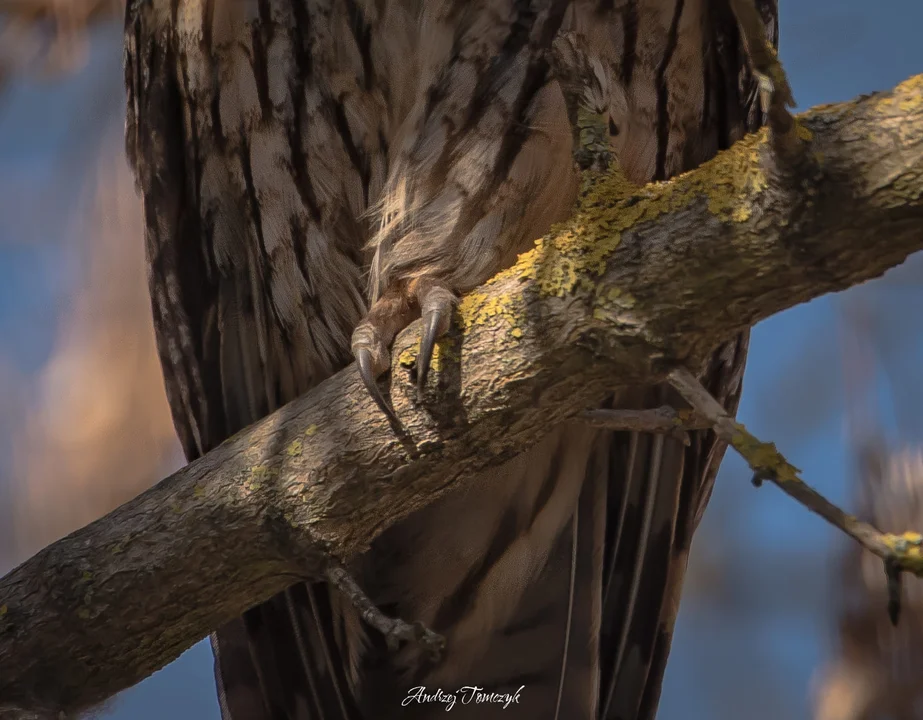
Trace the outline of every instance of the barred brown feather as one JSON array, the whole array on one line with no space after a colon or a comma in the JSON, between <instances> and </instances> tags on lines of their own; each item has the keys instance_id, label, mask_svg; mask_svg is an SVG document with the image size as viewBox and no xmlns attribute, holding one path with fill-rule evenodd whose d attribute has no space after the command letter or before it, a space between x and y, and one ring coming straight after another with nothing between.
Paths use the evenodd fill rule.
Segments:
<instances>
[{"instance_id":1,"label":"barred brown feather","mask_svg":"<svg viewBox=\"0 0 923 720\"><path fill-rule=\"evenodd\" d=\"M190 460L320 382L350 361L350 333L382 290L428 274L454 291L463 293L499 271L570 210L579 179L573 161L574 98L607 115L614 158L637 183L661 179L695 166L757 126L755 90L726 0L235 0L133 0L126 12L127 148L143 195L150 288L160 356L177 431ZM513 718L651 718L656 708L692 533L705 505L723 449L711 432L696 433L688 449L667 438L604 432L568 423L536 447L387 531L353 568L376 602L390 612L425 622L449 639L446 656L433 666L412 646L393 654L325 584L297 585L216 632L212 639L222 715L225 720L437 716L444 706L400 703L414 685L453 691L466 684L510 694L523 685L518 704L458 706L457 712ZM736 410L748 338L744 335L716 351L702 378L730 410ZM612 399L612 405L639 407L679 401L664 388L637 388ZM760 1L774 38L775 0ZM566 35L573 51L551 47Z\"/></svg>"}]
</instances>

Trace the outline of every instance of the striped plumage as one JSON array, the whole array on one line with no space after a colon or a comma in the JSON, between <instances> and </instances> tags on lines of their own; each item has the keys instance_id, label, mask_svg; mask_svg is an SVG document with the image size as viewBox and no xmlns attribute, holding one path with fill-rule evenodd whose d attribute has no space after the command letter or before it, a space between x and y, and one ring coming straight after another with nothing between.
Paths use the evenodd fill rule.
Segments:
<instances>
[{"instance_id":1,"label":"striped plumage","mask_svg":"<svg viewBox=\"0 0 923 720\"><path fill-rule=\"evenodd\" d=\"M187 459L199 456L242 427L278 408L350 362L350 337L374 297L385 298L379 318L396 331L420 311L407 298L415 283L436 280L447 292L462 293L496 273L569 212L577 187L569 98L580 97L596 112L610 113L614 156L636 182L665 178L700 163L759 125L753 83L725 0L132 0L126 15L127 148L143 194L152 307L168 396ZM526 686L508 709L471 703L452 710L468 717L622 719L654 717L692 532L701 515L724 449L710 432L696 432L688 449L670 438L607 432L567 423L534 448L384 533L352 570L385 612L425 622L448 639L448 650L434 667L412 646L391 655L326 585L298 585L217 631L212 640L224 720L440 717L444 704L400 704L413 686L452 691L469 684L504 693ZM716 351L703 373L706 384L733 412L738 400L748 338L744 335ZM666 388L634 388L610 401L625 408L679 401ZM775 0L761 0L772 38L775 34ZM548 54L555 42L569 42L571 51ZM559 64L575 52L579 68Z\"/></svg>"}]
</instances>

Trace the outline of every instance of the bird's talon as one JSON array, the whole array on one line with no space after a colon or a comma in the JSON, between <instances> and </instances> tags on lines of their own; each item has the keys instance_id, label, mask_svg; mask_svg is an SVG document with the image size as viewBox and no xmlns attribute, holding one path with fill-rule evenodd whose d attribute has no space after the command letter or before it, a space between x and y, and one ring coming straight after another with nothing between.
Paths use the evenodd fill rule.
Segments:
<instances>
[{"instance_id":1,"label":"bird's talon","mask_svg":"<svg viewBox=\"0 0 923 720\"><path fill-rule=\"evenodd\" d=\"M417 291L421 312L423 325L420 349L417 361L417 394L418 402L422 403L426 384L431 363L437 341L448 332L456 297L452 292L439 285L434 285L423 291Z\"/></svg>"},{"instance_id":2,"label":"bird's talon","mask_svg":"<svg viewBox=\"0 0 923 720\"><path fill-rule=\"evenodd\" d=\"M431 661L435 663L439 661L445 646L445 639L441 636L430 630L422 623L418 621L414 623L414 628L416 632L416 641L429 650Z\"/></svg>"},{"instance_id":3,"label":"bird's talon","mask_svg":"<svg viewBox=\"0 0 923 720\"><path fill-rule=\"evenodd\" d=\"M423 403L424 392L436 342L440 336L439 327L439 316L432 314L423 318L423 325L420 349L417 359L417 399L419 403Z\"/></svg>"},{"instance_id":4,"label":"bird's talon","mask_svg":"<svg viewBox=\"0 0 923 720\"><path fill-rule=\"evenodd\" d=\"M391 424L399 427L400 423L394 411L383 395L376 379L390 366L390 355L379 339L374 329L366 325L360 325L354 333L352 347L354 356L356 360L360 377L367 391L377 406L386 416Z\"/></svg>"},{"instance_id":5,"label":"bird's talon","mask_svg":"<svg viewBox=\"0 0 923 720\"><path fill-rule=\"evenodd\" d=\"M387 634L385 636L386 645L389 651L393 653L399 650L402 638L398 636L398 632L394 631Z\"/></svg>"},{"instance_id":6,"label":"bird's talon","mask_svg":"<svg viewBox=\"0 0 923 720\"><path fill-rule=\"evenodd\" d=\"M356 581L341 564L333 562L326 572L328 581L349 600L358 611L364 621L381 633L389 650L393 652L399 650L402 642L417 642L432 652L435 647L440 653L445 642L443 637L430 630L422 623L418 621L411 624L399 618L386 617L382 612L365 593Z\"/></svg>"}]
</instances>

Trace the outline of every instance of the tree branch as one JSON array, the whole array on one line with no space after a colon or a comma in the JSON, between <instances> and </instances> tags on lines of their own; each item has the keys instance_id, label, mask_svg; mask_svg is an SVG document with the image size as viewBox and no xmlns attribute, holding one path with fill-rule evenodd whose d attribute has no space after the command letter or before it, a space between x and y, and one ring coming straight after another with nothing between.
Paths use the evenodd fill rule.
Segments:
<instances>
[{"instance_id":1,"label":"tree branch","mask_svg":"<svg viewBox=\"0 0 923 720\"><path fill-rule=\"evenodd\" d=\"M323 578L332 558L347 562L387 527L483 470L526 449L560 422L596 406L619 385L662 381L677 364L696 370L713 347L761 319L814 297L874 278L923 247L923 75L891 91L802 114L795 128L807 152L798 174L777 171L764 133L749 137L699 169L668 182L633 189L615 173L588 178L575 217L542 240L514 266L462 300L452 335L438 346L425 410L416 405L412 376L419 335L415 325L396 341L390 397L407 433L398 439L373 405L352 366L95 523L50 546L0 580L0 696L7 705L56 714L84 709L145 678L224 622L301 578Z\"/></svg>"},{"instance_id":2,"label":"tree branch","mask_svg":"<svg viewBox=\"0 0 923 720\"><path fill-rule=\"evenodd\" d=\"M771 481L787 494L856 541L863 547L884 560L889 569L906 571L923 577L923 535L917 532L905 532L900 535L880 532L869 524L845 513L804 482L800 476L800 471L789 463L773 444L760 441L741 424L729 417L723 408L686 369L676 369L669 374L669 381L696 411L710 420L717 436L732 447L747 461L754 473L754 480L758 484L765 480Z\"/></svg>"}]
</instances>

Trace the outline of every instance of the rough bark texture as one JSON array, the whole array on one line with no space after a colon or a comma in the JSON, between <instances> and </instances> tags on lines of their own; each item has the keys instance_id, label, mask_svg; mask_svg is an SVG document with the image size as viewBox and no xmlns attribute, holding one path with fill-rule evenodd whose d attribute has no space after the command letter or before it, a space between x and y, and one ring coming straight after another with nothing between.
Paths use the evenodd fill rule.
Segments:
<instances>
[{"instance_id":1,"label":"rough bark texture","mask_svg":"<svg viewBox=\"0 0 923 720\"><path fill-rule=\"evenodd\" d=\"M22 717L17 707L41 713L73 712L92 706L159 669L219 625L300 578L321 576L327 557L350 558L390 525L481 470L529 447L558 422L600 402L617 385L661 380L674 363L697 366L712 348L747 326L806 300L874 278L923 247L923 75L888 92L810 111L798 120L807 155L797 174L775 172L765 132L748 138L699 169L667 183L633 189L615 174L588 178L577 213L516 264L462 300L451 336L440 344L430 393L442 393L438 417L415 407L414 361L419 335L413 326L396 342L390 395L407 433L399 439L365 393L353 368L347 369L100 520L48 547L0 580L0 717Z\"/></svg>"}]
</instances>

